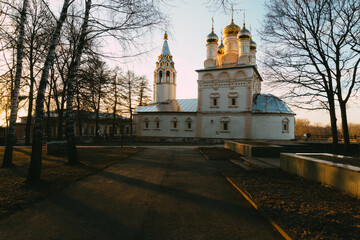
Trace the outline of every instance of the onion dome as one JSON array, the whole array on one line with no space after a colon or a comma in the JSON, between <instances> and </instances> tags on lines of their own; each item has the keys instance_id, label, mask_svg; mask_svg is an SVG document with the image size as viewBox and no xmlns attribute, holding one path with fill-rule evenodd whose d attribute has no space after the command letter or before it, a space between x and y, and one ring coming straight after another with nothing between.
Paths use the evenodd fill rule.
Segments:
<instances>
[{"instance_id":1,"label":"onion dome","mask_svg":"<svg viewBox=\"0 0 360 240\"><path fill-rule=\"evenodd\" d=\"M258 47L257 46L256 42L251 39L250 44L250 50L254 50Z\"/></svg>"},{"instance_id":2,"label":"onion dome","mask_svg":"<svg viewBox=\"0 0 360 240\"><path fill-rule=\"evenodd\" d=\"M230 35L237 35L239 33L240 29L240 27L238 25L234 24L234 22L232 18L231 24L225 27L224 32L224 34L225 36Z\"/></svg>"},{"instance_id":3,"label":"onion dome","mask_svg":"<svg viewBox=\"0 0 360 240\"><path fill-rule=\"evenodd\" d=\"M209 43L213 42L217 44L218 42L218 36L214 33L213 29L212 31L207 37L206 41Z\"/></svg>"},{"instance_id":4,"label":"onion dome","mask_svg":"<svg viewBox=\"0 0 360 240\"><path fill-rule=\"evenodd\" d=\"M245 24L244 22L243 27L239 33L238 34L238 38L241 39L246 39L250 40L251 38L251 34L249 30L245 28Z\"/></svg>"},{"instance_id":5,"label":"onion dome","mask_svg":"<svg viewBox=\"0 0 360 240\"><path fill-rule=\"evenodd\" d=\"M223 54L224 52L224 47L223 42L221 39L221 43L218 47L218 52L219 54Z\"/></svg>"}]
</instances>

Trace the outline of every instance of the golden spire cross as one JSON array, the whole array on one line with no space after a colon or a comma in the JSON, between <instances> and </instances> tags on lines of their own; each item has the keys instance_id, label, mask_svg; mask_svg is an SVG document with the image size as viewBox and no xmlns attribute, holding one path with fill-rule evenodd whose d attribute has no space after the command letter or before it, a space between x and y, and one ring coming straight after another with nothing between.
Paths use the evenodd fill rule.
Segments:
<instances>
[{"instance_id":1,"label":"golden spire cross","mask_svg":"<svg viewBox=\"0 0 360 240\"><path fill-rule=\"evenodd\" d=\"M214 17L212 17L212 32L214 32Z\"/></svg>"},{"instance_id":2,"label":"golden spire cross","mask_svg":"<svg viewBox=\"0 0 360 240\"><path fill-rule=\"evenodd\" d=\"M243 18L243 26L245 29L245 11L244 9Z\"/></svg>"},{"instance_id":3,"label":"golden spire cross","mask_svg":"<svg viewBox=\"0 0 360 240\"><path fill-rule=\"evenodd\" d=\"M234 13L233 5L231 5L232 16L231 21L233 24L233 11Z\"/></svg>"}]
</instances>

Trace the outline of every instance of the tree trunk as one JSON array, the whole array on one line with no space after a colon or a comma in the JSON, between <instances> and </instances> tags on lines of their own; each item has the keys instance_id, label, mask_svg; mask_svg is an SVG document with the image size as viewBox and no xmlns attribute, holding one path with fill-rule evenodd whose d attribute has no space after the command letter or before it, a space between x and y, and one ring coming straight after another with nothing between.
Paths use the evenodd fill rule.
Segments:
<instances>
[{"instance_id":1,"label":"tree trunk","mask_svg":"<svg viewBox=\"0 0 360 240\"><path fill-rule=\"evenodd\" d=\"M71 64L69 70L66 107L67 111L66 122L66 134L67 140L68 160L68 164L76 164L80 163L78 157L76 146L74 130L73 102L74 91L74 87L76 75L80 62L83 49L85 45L85 40L87 33L88 20L90 12L91 4L91 0L86 1L85 13L81 29L81 33L79 39L79 44L77 48L75 59Z\"/></svg>"},{"instance_id":2,"label":"tree trunk","mask_svg":"<svg viewBox=\"0 0 360 240\"><path fill-rule=\"evenodd\" d=\"M13 166L12 159L13 148L16 141L15 133L16 123L18 108L18 101L20 88L20 84L22 69L22 59L24 46L23 45L24 37L25 33L26 11L27 13L28 0L23 0L23 7L21 13L19 30L19 34L17 44L17 49L16 70L14 87L12 92L11 105L10 124L8 130L7 137L6 146L3 159L2 167L5 168Z\"/></svg>"},{"instance_id":3,"label":"tree trunk","mask_svg":"<svg viewBox=\"0 0 360 240\"><path fill-rule=\"evenodd\" d=\"M32 37L30 45L29 61L30 65L29 67L30 75L30 86L28 98L28 110L26 126L25 131L25 145L30 145L31 133L32 116L33 102L33 95L35 79L34 76L34 65L33 52L34 48L33 43L33 37Z\"/></svg>"},{"instance_id":4,"label":"tree trunk","mask_svg":"<svg viewBox=\"0 0 360 240\"><path fill-rule=\"evenodd\" d=\"M333 151L336 152L337 152L338 148L338 139L337 124L336 124L337 122L335 109L334 96L331 91L331 93L328 94L329 112L331 125L332 139L333 139L332 144L333 142Z\"/></svg>"},{"instance_id":5,"label":"tree trunk","mask_svg":"<svg viewBox=\"0 0 360 240\"><path fill-rule=\"evenodd\" d=\"M342 123L342 128L344 140L344 143L345 151L349 149L350 141L348 125L347 117L346 104L344 101L339 101L340 103L340 107Z\"/></svg>"},{"instance_id":6,"label":"tree trunk","mask_svg":"<svg viewBox=\"0 0 360 240\"><path fill-rule=\"evenodd\" d=\"M49 75L50 68L53 62L54 58L55 50L59 40L62 27L65 20L67 16L67 12L69 5L70 0L64 0L64 1L60 17L57 23L56 28L53 34L50 47L42 70L42 74L38 90L36 105L36 110L35 121L33 131L33 137L32 150L29 171L27 177L27 182L33 183L39 181L41 172L42 150L43 124L44 110L43 112L44 104L45 92Z\"/></svg>"},{"instance_id":7,"label":"tree trunk","mask_svg":"<svg viewBox=\"0 0 360 240\"><path fill-rule=\"evenodd\" d=\"M25 145L30 145L31 133L32 116L33 102L33 91L35 79L33 77L33 71L30 66L30 84L29 95L28 102L29 100L27 119L25 131Z\"/></svg>"}]
</instances>

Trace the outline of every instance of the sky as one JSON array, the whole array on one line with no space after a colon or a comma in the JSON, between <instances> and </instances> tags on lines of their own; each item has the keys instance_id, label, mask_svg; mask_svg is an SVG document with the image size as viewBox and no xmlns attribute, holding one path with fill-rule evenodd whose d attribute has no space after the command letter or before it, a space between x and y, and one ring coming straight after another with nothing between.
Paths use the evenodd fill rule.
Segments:
<instances>
[{"instance_id":1,"label":"sky","mask_svg":"<svg viewBox=\"0 0 360 240\"><path fill-rule=\"evenodd\" d=\"M185 0L177 1L173 0L163 9L169 17L167 26L163 29L153 30L149 36L144 36L143 41L146 41L146 46L152 50L137 59L125 60L107 60L110 66L119 66L124 70L130 70L139 75L145 75L149 80L152 89L153 84L153 74L155 67L155 63L161 52L163 41L164 31L167 30L168 34L168 42L177 73L177 99L192 98L197 98L197 74L194 70L203 68L203 63L206 57L206 36L211 32L212 16L214 19L214 26L215 32L220 39L220 31L230 24L231 20L231 10L226 13L219 11L214 12L206 6L206 0ZM251 30L253 39L257 44L258 58L261 56L262 46L258 32L261 28L265 12L265 0L254 0L250 1L240 0L237 5L234 5L234 22L241 27L244 20L244 11L246 27ZM296 118L308 118L313 124L318 123L325 125L329 123L329 117L327 111L307 111L291 108L297 114ZM348 106L348 122L360 123L360 109L359 98ZM106 51L121 55L122 50L110 41L104 46ZM266 78L262 85L262 93L269 93L280 96L280 93L272 92L267 89ZM60 11L60 1L51 0L50 3ZM338 124L341 122L340 111L337 111ZM21 116L26 114L25 110L20 110L19 115ZM263 69L259 66L260 74Z\"/></svg>"},{"instance_id":2,"label":"sky","mask_svg":"<svg viewBox=\"0 0 360 240\"><path fill-rule=\"evenodd\" d=\"M169 38L168 42L177 73L177 99L190 98L197 98L197 74L194 70L203 68L203 63L206 57L206 37L211 31L212 17L214 17L214 26L215 32L220 40L220 31L231 23L231 10L227 13L220 11L215 13L205 6L205 0L185 0L174 2L172 6L166 8L167 14L171 17L167 27ZM258 0L246 1L242 0L238 5L234 6L234 22L241 27L244 20L244 10L246 27L251 30L253 39L258 45L258 57L261 56L261 49L262 45L259 35L257 31L261 28L265 12L265 0ZM127 70L132 70L138 74L146 75L153 86L153 73L157 58L161 53L164 31L160 30L154 32L152 36L153 50L140 60L124 64L120 67ZM291 109L297 114L296 118L305 118L309 119L311 123L329 124L329 114L325 111L309 111L293 108ZM359 99L348 105L348 122L356 123L360 123L360 108ZM262 93L271 93L275 95L281 95L274 92L269 92L265 81L262 85ZM337 112L338 123L341 123L340 111ZM260 74L262 70L260 67Z\"/></svg>"}]
</instances>

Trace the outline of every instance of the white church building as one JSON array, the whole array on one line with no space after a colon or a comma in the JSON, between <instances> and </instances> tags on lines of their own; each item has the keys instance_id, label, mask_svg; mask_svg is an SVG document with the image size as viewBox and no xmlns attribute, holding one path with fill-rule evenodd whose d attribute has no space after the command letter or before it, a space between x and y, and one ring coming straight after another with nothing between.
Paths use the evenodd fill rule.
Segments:
<instances>
[{"instance_id":1,"label":"white church building","mask_svg":"<svg viewBox=\"0 0 360 240\"><path fill-rule=\"evenodd\" d=\"M206 39L207 55L203 69L195 70L198 74L198 99L176 99L176 93L177 73L175 69L174 61L169 48L167 35L165 32L162 52L158 59L154 73L154 80L153 101L150 105L137 107L134 116L134 132L137 137L192 138L225 139L288 140L294 139L294 119L295 113L281 100L274 95L261 93L261 85L262 79L257 69L256 58L256 44L252 39L250 31L245 28L245 22L242 29L234 23L233 18L230 24L224 30L224 38L218 45L218 37L214 32L214 27Z\"/></svg>"}]
</instances>

